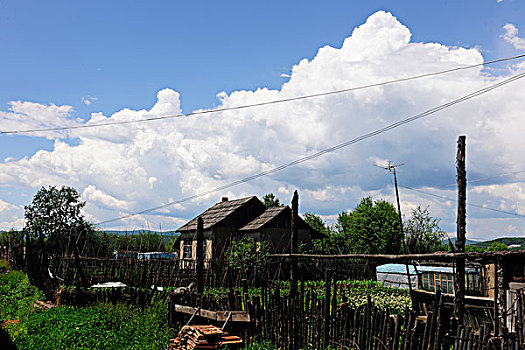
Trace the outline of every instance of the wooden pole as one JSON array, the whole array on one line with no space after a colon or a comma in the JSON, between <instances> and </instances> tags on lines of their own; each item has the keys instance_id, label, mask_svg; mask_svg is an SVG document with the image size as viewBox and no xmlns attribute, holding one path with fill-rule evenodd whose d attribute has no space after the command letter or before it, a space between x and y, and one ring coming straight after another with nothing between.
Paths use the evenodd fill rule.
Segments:
<instances>
[{"instance_id":1,"label":"wooden pole","mask_svg":"<svg viewBox=\"0 0 525 350\"><path fill-rule=\"evenodd\" d=\"M291 225L291 254L297 254L298 246L298 195L297 190L294 193L292 200ZM290 296L295 297L297 290L297 262L294 258L291 263L290 276Z\"/></svg>"},{"instance_id":2,"label":"wooden pole","mask_svg":"<svg viewBox=\"0 0 525 350\"><path fill-rule=\"evenodd\" d=\"M202 217L198 217L197 222L197 227L196 242L197 240L196 249L196 268L197 290L197 294L202 295L204 291L203 274L204 261L204 257L203 240L204 240L203 233L203 221Z\"/></svg>"},{"instance_id":3,"label":"wooden pole","mask_svg":"<svg viewBox=\"0 0 525 350\"><path fill-rule=\"evenodd\" d=\"M466 231L466 188L467 184L466 179L466 168L465 163L466 155L465 151L466 141L466 136L461 135L458 139L457 144L457 156L456 160L457 170L458 201L457 224L456 252L461 254L465 252ZM455 288L454 311L455 315L458 320L458 324L462 323L464 315L465 280L465 258L458 258L456 261Z\"/></svg>"},{"instance_id":4,"label":"wooden pole","mask_svg":"<svg viewBox=\"0 0 525 350\"><path fill-rule=\"evenodd\" d=\"M401 208L397 182L396 166L388 166L393 170L395 188L396 198L398 210L398 216L399 220L401 237L403 244L403 248L404 254L410 254L405 238L404 230L403 225ZM413 290L411 282L411 276L409 266L407 261L405 264L407 276L409 291L411 298L412 303L415 307L418 312L416 303L414 303ZM417 277L417 270L414 264L414 269L416 273L416 279Z\"/></svg>"},{"instance_id":5,"label":"wooden pole","mask_svg":"<svg viewBox=\"0 0 525 350\"><path fill-rule=\"evenodd\" d=\"M298 306L297 301L297 291L298 287L297 274L297 260L292 258L290 270L290 304L292 311L290 314L291 333L289 339L291 340L290 349L297 349L298 335L299 330L297 324L295 311ZM291 223L291 237L290 252L293 254L297 254L298 248L298 193L296 189L294 193L292 200Z\"/></svg>"}]
</instances>

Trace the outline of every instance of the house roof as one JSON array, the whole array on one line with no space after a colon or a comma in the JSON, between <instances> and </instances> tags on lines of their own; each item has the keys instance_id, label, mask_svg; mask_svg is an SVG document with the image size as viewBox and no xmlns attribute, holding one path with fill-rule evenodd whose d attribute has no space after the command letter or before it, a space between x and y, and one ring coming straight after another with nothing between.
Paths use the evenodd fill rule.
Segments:
<instances>
[{"instance_id":1,"label":"house roof","mask_svg":"<svg viewBox=\"0 0 525 350\"><path fill-rule=\"evenodd\" d=\"M285 215L290 215L291 209L289 206L283 206L279 207L271 207L266 209L263 213L241 228L240 227L239 231L255 231L260 229L270 223L273 219L282 214ZM312 234L312 237L317 239L320 238L325 238L325 235L321 233L314 229L299 216L298 219L298 228L305 229L305 228L309 229Z\"/></svg>"},{"instance_id":2,"label":"house roof","mask_svg":"<svg viewBox=\"0 0 525 350\"><path fill-rule=\"evenodd\" d=\"M272 207L268 208L259 216L254 219L243 227L238 230L242 231L246 231L257 230L261 228L281 213L287 210L289 210L289 206L283 206L281 207Z\"/></svg>"},{"instance_id":3,"label":"house roof","mask_svg":"<svg viewBox=\"0 0 525 350\"><path fill-rule=\"evenodd\" d=\"M186 231L196 231L197 227L197 221L198 217L202 217L204 225L203 230L209 229L218 224L225 219L230 215L247 203L253 200L259 201L256 196L251 196L244 198L224 201L216 204L176 230L177 232Z\"/></svg>"}]
</instances>

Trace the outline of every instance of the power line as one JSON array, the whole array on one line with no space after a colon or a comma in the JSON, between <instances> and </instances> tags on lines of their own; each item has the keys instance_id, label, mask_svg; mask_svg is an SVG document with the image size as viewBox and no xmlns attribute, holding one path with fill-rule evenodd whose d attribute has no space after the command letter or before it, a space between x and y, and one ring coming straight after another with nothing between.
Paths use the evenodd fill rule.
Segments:
<instances>
[{"instance_id":1,"label":"power line","mask_svg":"<svg viewBox=\"0 0 525 350\"><path fill-rule=\"evenodd\" d=\"M0 134L23 134L39 132L59 131L79 129L128 124L139 123L191 116L251 108L268 105L282 103L331 95L387 85L438 75L454 72L506 61L524 58L525 54L503 58L472 65L457 67L441 71L417 75L405 78L401 78L392 80L339 90L332 91L294 97L239 106L229 107L172 115L150 117L141 119L121 121L112 121L74 126L39 128L20 130L0 131Z\"/></svg>"},{"instance_id":2,"label":"power line","mask_svg":"<svg viewBox=\"0 0 525 350\"><path fill-rule=\"evenodd\" d=\"M469 206L475 207L492 211L505 214L511 215L523 218L525 218L525 215L523 215L511 212L505 211L476 204L470 203L465 203ZM400 185L399 186L409 190L417 192L431 196L442 199L451 201L458 202L457 199L452 198L438 195L428 192L412 188L408 186Z\"/></svg>"},{"instance_id":3,"label":"power line","mask_svg":"<svg viewBox=\"0 0 525 350\"><path fill-rule=\"evenodd\" d=\"M315 153L295 160L266 171L258 173L222 186L217 187L176 201L172 201L158 206L108 220L97 223L100 225L120 220L147 213L204 196L248 182L264 176L272 174L285 169L319 157L325 154L332 152L386 132L417 120L428 116L452 106L483 94L509 83L525 77L525 71L494 84L481 89L457 99L433 108L421 113L394 123L382 128L355 138L340 144L327 148Z\"/></svg>"},{"instance_id":4,"label":"power line","mask_svg":"<svg viewBox=\"0 0 525 350\"><path fill-rule=\"evenodd\" d=\"M506 176L511 175L513 175L525 172L525 170L521 170L519 171L504 173L483 178L472 180L468 180L468 183L474 183L489 180ZM455 182L454 184L450 184L441 186L436 186L434 187L440 188L444 188L456 186L458 185Z\"/></svg>"}]
</instances>

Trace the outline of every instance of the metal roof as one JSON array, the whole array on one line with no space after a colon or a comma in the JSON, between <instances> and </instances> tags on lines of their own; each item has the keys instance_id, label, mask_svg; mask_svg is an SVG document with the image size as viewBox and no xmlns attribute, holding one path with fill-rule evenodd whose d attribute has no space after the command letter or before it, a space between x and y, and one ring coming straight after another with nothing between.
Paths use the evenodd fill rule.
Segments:
<instances>
[{"instance_id":1,"label":"metal roof","mask_svg":"<svg viewBox=\"0 0 525 350\"><path fill-rule=\"evenodd\" d=\"M202 217L204 225L203 230L209 229L216 225L233 213L238 209L244 205L252 200L260 200L255 196L252 196L244 198L220 202L216 204L187 223L176 230L177 232L184 231L196 231L197 227L197 221L198 217Z\"/></svg>"},{"instance_id":2,"label":"metal roof","mask_svg":"<svg viewBox=\"0 0 525 350\"><path fill-rule=\"evenodd\" d=\"M243 231L255 230L259 229L265 225L281 213L286 210L290 210L289 206L283 206L279 207L272 207L268 208L259 216L247 224L243 227L238 230Z\"/></svg>"},{"instance_id":3,"label":"metal roof","mask_svg":"<svg viewBox=\"0 0 525 350\"><path fill-rule=\"evenodd\" d=\"M406 274L406 264L385 264L376 267L376 272L383 273ZM448 273L454 273L453 267L435 266L416 266L417 272L425 272ZM465 273L477 273L477 268L465 268ZM410 274L416 274L416 270L415 270L413 265L410 264L408 265Z\"/></svg>"}]
</instances>

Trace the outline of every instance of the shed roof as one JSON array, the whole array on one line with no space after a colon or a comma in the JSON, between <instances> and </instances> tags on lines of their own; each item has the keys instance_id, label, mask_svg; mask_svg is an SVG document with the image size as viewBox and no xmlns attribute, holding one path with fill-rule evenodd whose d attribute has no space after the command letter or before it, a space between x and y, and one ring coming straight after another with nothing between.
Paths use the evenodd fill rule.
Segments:
<instances>
[{"instance_id":1,"label":"shed roof","mask_svg":"<svg viewBox=\"0 0 525 350\"><path fill-rule=\"evenodd\" d=\"M242 231L246 231L257 230L261 228L268 223L274 218L284 211L289 210L289 206L283 206L279 207L270 207L265 210L262 214L254 219L243 227L238 230Z\"/></svg>"},{"instance_id":2,"label":"shed roof","mask_svg":"<svg viewBox=\"0 0 525 350\"><path fill-rule=\"evenodd\" d=\"M217 203L212 207L208 209L193 219L176 230L177 232L186 231L196 231L197 227L197 221L198 217L202 217L204 225L203 229L209 229L218 224L244 205L253 200L260 201L256 196L251 196L244 198L238 199L225 201Z\"/></svg>"},{"instance_id":3,"label":"shed roof","mask_svg":"<svg viewBox=\"0 0 525 350\"><path fill-rule=\"evenodd\" d=\"M387 264L381 265L376 267L376 272L384 273L401 274L405 274L407 273L405 264L397 264L391 263L393 264ZM454 271L453 267L437 266L416 266L417 272L426 272L449 273L453 273ZM464 268L466 273L477 273L477 270L474 268L468 268ZM413 265L409 264L408 266L411 275L416 274L416 270L415 270Z\"/></svg>"}]
</instances>

